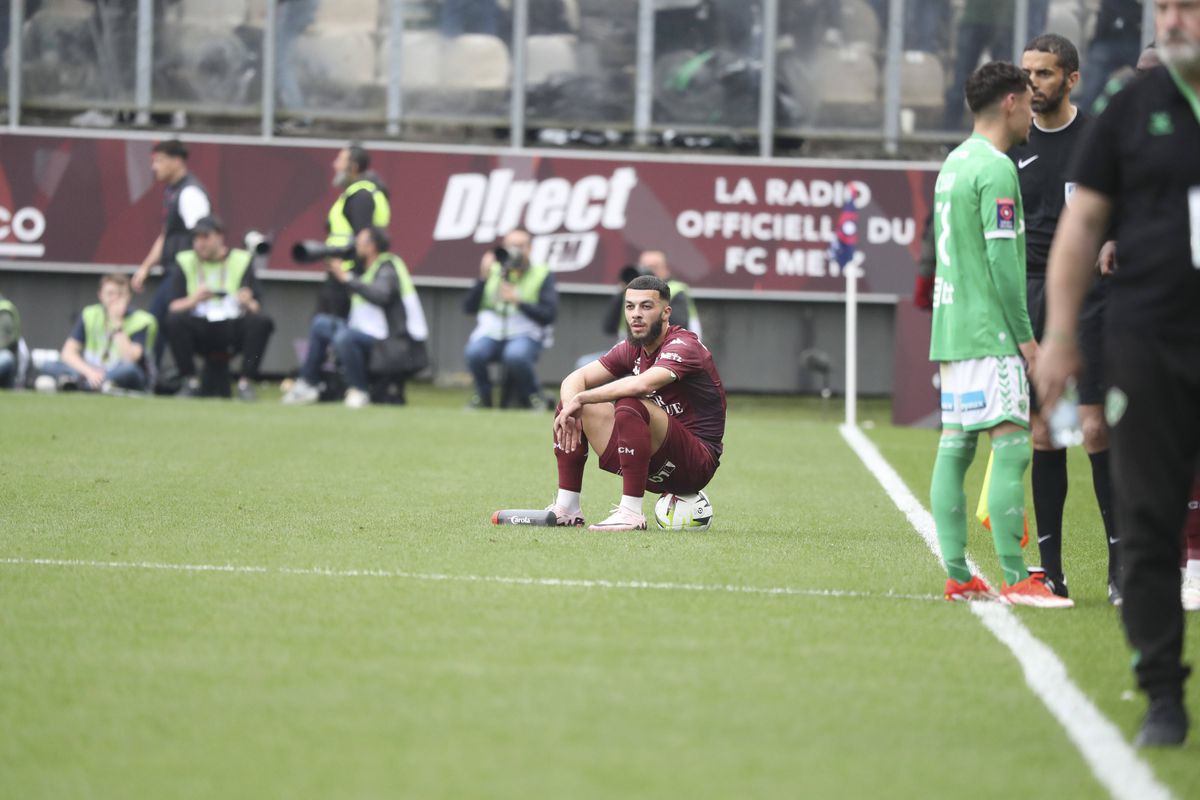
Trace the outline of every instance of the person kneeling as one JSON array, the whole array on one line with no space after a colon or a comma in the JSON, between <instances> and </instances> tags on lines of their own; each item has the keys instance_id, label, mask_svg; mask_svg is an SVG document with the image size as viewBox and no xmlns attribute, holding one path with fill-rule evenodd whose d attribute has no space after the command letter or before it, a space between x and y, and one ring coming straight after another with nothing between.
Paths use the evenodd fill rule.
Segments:
<instances>
[{"instance_id":1,"label":"person kneeling","mask_svg":"<svg viewBox=\"0 0 1200 800\"><path fill-rule=\"evenodd\" d=\"M223 223L210 215L198 221L193 229L193 250L181 252L176 258L179 268L172 273L171 301L164 328L172 354L184 383L176 396L191 397L201 394L201 384L195 375L195 357L198 352L211 363L216 359L227 360L232 351L242 353L242 372L238 382L238 397L243 400L255 400L254 382L258 380L258 370L274 326L273 320L262 313L259 289L252 262L253 255L246 250L226 247ZM228 384L218 392L227 396Z\"/></svg>"},{"instance_id":2,"label":"person kneeling","mask_svg":"<svg viewBox=\"0 0 1200 800\"><path fill-rule=\"evenodd\" d=\"M351 293L351 307L348 321L326 313L315 315L311 325L307 353L297 381L282 399L285 404L314 404L320 397L320 371L330 345L346 381L345 406L358 409L369 404L369 370L400 383L402 393L403 381L424 367L426 362L425 340L428 334L426 320L417 294L404 262L389 251L390 241L382 227L368 227L359 232L355 239L356 255L367 267L360 279L337 265L329 267L329 274L347 286Z\"/></svg>"},{"instance_id":3,"label":"person kneeling","mask_svg":"<svg viewBox=\"0 0 1200 800\"><path fill-rule=\"evenodd\" d=\"M84 307L74 328L62 348L59 361L44 365L36 386L41 391L54 391L61 386L109 392L113 390L142 391L147 385L149 360L146 353L152 352L158 322L147 312L130 308L131 292L129 279L123 274L109 274L101 277L98 295L99 303Z\"/></svg>"}]
</instances>

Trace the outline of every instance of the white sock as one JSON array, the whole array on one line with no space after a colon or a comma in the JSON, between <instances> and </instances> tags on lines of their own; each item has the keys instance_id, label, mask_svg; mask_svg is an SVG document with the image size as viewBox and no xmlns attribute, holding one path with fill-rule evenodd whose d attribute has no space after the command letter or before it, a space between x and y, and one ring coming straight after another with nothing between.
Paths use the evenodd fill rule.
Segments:
<instances>
[{"instance_id":1,"label":"white sock","mask_svg":"<svg viewBox=\"0 0 1200 800\"><path fill-rule=\"evenodd\" d=\"M622 495L620 506L626 510L638 514L642 514L643 502L643 496L634 497L630 496Z\"/></svg>"},{"instance_id":2,"label":"white sock","mask_svg":"<svg viewBox=\"0 0 1200 800\"><path fill-rule=\"evenodd\" d=\"M555 504L569 513L577 513L580 511L581 493L566 490L559 488Z\"/></svg>"},{"instance_id":3,"label":"white sock","mask_svg":"<svg viewBox=\"0 0 1200 800\"><path fill-rule=\"evenodd\" d=\"M1188 560L1186 568L1186 576L1193 579L1200 580L1200 560Z\"/></svg>"}]
</instances>

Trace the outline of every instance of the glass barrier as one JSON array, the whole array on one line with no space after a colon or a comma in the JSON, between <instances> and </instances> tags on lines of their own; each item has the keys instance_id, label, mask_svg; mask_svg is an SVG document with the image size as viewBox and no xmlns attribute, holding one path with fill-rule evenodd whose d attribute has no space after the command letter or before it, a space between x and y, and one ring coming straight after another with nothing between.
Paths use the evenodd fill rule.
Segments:
<instances>
[{"instance_id":1,"label":"glass barrier","mask_svg":"<svg viewBox=\"0 0 1200 800\"><path fill-rule=\"evenodd\" d=\"M213 117L229 125L257 129L261 102L263 39L263 6L246 0L174 0L163 7L157 4L153 43L152 108L157 112L170 114L175 127L211 127Z\"/></svg>"},{"instance_id":2,"label":"glass barrier","mask_svg":"<svg viewBox=\"0 0 1200 800\"><path fill-rule=\"evenodd\" d=\"M1055 24L1064 26L1065 30L1057 31L1070 38L1073 31L1079 38L1073 39L1081 53L1081 81L1072 96L1076 104L1090 110L1110 77L1114 74L1134 67L1142 50L1143 4L1138 0L1100 0L1099 6L1086 0L1073 0L1066 4L1056 0L1051 10L1060 12L1052 18L1051 31ZM1092 32L1086 44L1081 41L1084 31Z\"/></svg>"},{"instance_id":3,"label":"glass barrier","mask_svg":"<svg viewBox=\"0 0 1200 800\"><path fill-rule=\"evenodd\" d=\"M10 75L8 67L9 62L12 57L10 50L11 41L10 10L7 5L0 6L0 124L8 123L9 85L9 79Z\"/></svg>"},{"instance_id":4,"label":"glass barrier","mask_svg":"<svg viewBox=\"0 0 1200 800\"><path fill-rule=\"evenodd\" d=\"M631 127L634 111L638 10L638 0L531 0L529 33L526 43L526 106L529 127L540 128L540 141L547 144L587 143L594 144L608 141L597 128L624 131Z\"/></svg>"},{"instance_id":5,"label":"glass barrier","mask_svg":"<svg viewBox=\"0 0 1200 800\"><path fill-rule=\"evenodd\" d=\"M138 0L25 0L20 76L23 123L109 126L125 124L261 132L269 3L274 4L275 132L371 136L400 132L405 139L436 138L471 129L497 139L509 125L514 0L151 0L149 100L137 108ZM970 125L962 94L967 76L986 59L1020 59L1013 51L1014 26L1027 15L1029 36L1049 31L1067 36L1080 51L1082 80L1072 97L1089 109L1113 72L1132 67L1141 51L1143 0L905 0L903 20L889 20L889 0L779 0L776 46L776 133L782 136L881 138L889 97L885 71L889 24L901 25L899 129L902 138L952 142ZM525 48L527 125L544 143L613 145L628 140L635 109L639 0L530 0ZM698 143L757 134L764 45L763 0L654 0L653 127L662 134L674 129ZM0 47L6 47L10 7L0 8ZM0 63L0 102L7 97L6 63Z\"/></svg>"},{"instance_id":6,"label":"glass barrier","mask_svg":"<svg viewBox=\"0 0 1200 800\"><path fill-rule=\"evenodd\" d=\"M758 124L763 43L762 0L656 0L653 76L653 123L657 128L712 129L731 128L756 129Z\"/></svg>"},{"instance_id":7,"label":"glass barrier","mask_svg":"<svg viewBox=\"0 0 1200 800\"><path fill-rule=\"evenodd\" d=\"M129 0L44 0L25 4L26 17L22 32L22 62L21 67L23 116L26 122L68 120L73 124L110 126L131 112L134 103L137 23L137 3ZM9 12L7 2L2 13L7 16Z\"/></svg>"},{"instance_id":8,"label":"glass barrier","mask_svg":"<svg viewBox=\"0 0 1200 800\"><path fill-rule=\"evenodd\" d=\"M791 129L822 129L883 130L883 93L882 66L885 56L885 33L879 13L867 0L797 0L780 3L777 60L778 127L784 131Z\"/></svg>"},{"instance_id":9,"label":"glass barrier","mask_svg":"<svg viewBox=\"0 0 1200 800\"><path fill-rule=\"evenodd\" d=\"M512 4L488 0L409 0L405 7L405 28L401 45L401 88L405 122L507 125L513 62L510 44L512 40ZM531 0L530 24L533 31L534 7L541 5L537 0ZM382 0L383 6L389 6L390 0ZM388 75L386 67L381 74Z\"/></svg>"}]
</instances>

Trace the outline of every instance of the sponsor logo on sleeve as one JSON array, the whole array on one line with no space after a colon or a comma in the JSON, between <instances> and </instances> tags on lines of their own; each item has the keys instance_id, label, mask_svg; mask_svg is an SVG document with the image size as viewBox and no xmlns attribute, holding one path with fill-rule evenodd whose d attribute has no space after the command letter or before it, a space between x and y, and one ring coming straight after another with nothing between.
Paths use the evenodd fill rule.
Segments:
<instances>
[{"instance_id":1,"label":"sponsor logo on sleeve","mask_svg":"<svg viewBox=\"0 0 1200 800\"><path fill-rule=\"evenodd\" d=\"M997 230L1010 231L1016 231L1016 208L1014 199L1004 198L997 198L996 203L997 225Z\"/></svg>"}]
</instances>

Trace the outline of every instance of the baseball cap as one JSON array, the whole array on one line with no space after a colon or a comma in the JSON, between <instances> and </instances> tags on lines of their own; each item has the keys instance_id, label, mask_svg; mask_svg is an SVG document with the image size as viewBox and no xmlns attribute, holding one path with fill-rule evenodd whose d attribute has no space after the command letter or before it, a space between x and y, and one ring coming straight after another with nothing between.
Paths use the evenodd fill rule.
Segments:
<instances>
[{"instance_id":1,"label":"baseball cap","mask_svg":"<svg viewBox=\"0 0 1200 800\"><path fill-rule=\"evenodd\" d=\"M221 220L213 214L199 219L193 227L191 232L193 236L199 234L205 234L213 232L224 232L225 228Z\"/></svg>"}]
</instances>

